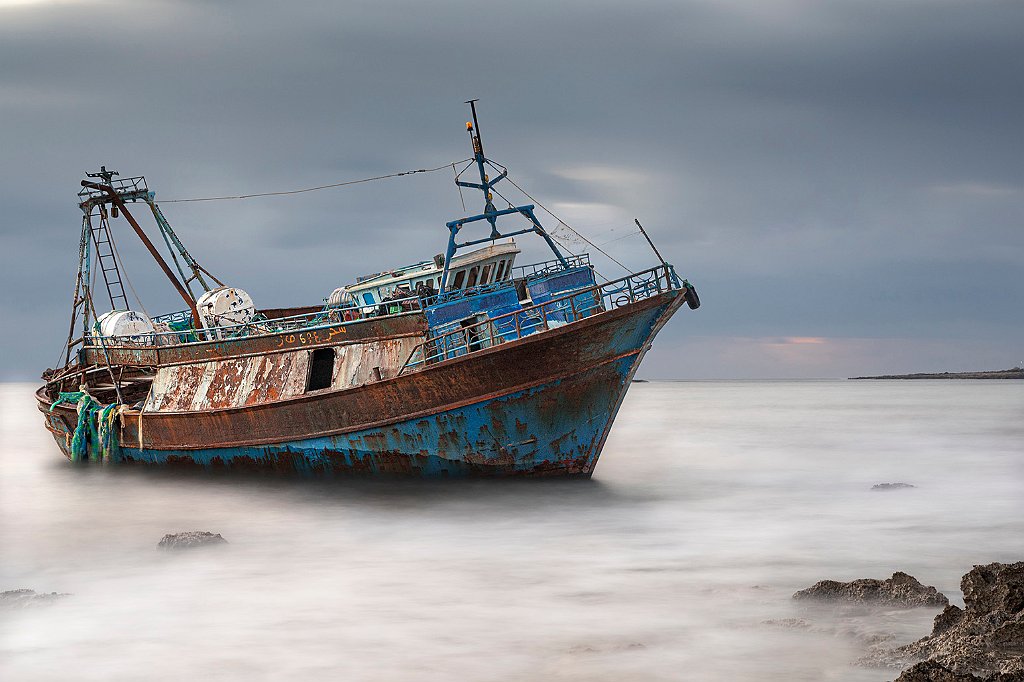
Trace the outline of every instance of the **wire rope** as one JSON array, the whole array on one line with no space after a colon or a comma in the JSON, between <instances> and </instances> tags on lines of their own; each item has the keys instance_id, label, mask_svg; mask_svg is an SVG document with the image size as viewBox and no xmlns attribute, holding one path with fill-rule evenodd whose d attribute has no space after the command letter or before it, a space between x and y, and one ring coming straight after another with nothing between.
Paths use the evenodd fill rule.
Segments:
<instances>
[{"instance_id":1,"label":"wire rope","mask_svg":"<svg viewBox=\"0 0 1024 682\"><path fill-rule=\"evenodd\" d=\"M508 181L521 192L531 201L543 210L560 224L565 227L582 240L594 248L610 260L618 265L626 271L630 273L630 269L605 251L598 245L592 242L569 225L539 201L533 197L510 178L512 177L507 177Z\"/></svg>"},{"instance_id":2,"label":"wire rope","mask_svg":"<svg viewBox=\"0 0 1024 682\"><path fill-rule=\"evenodd\" d=\"M454 165L462 163L470 159L458 160L433 168L410 170L377 176L292 190L236 195L230 195L210 197L161 200L161 203L177 203L234 200L262 197L292 195L376 181L421 173L430 173L445 170Z\"/></svg>"}]
</instances>

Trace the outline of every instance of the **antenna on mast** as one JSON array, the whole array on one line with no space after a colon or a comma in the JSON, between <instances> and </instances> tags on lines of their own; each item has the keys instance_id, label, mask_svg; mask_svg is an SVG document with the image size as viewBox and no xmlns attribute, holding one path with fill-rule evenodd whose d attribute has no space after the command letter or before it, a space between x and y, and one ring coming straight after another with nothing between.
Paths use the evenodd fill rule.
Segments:
<instances>
[{"instance_id":1,"label":"antenna on mast","mask_svg":"<svg viewBox=\"0 0 1024 682\"><path fill-rule=\"evenodd\" d=\"M108 171L105 167L105 165L101 165L100 171L93 173L86 173L87 177L102 179L102 185L111 186L113 177L120 174L116 171ZM111 215L114 219L119 217L118 207L116 203L111 203Z\"/></svg>"},{"instance_id":2,"label":"antenna on mast","mask_svg":"<svg viewBox=\"0 0 1024 682\"><path fill-rule=\"evenodd\" d=\"M480 129L477 114L475 107L475 103L479 99L470 99L464 103L470 104L473 120L471 125L467 121L467 128L470 133L473 145L474 153L474 157L483 157L477 161L485 160L480 133Z\"/></svg>"},{"instance_id":3,"label":"antenna on mast","mask_svg":"<svg viewBox=\"0 0 1024 682\"><path fill-rule=\"evenodd\" d=\"M496 210L493 203L493 195L490 187L505 176L500 176L494 182L490 182L485 167L486 158L484 154L475 103L479 99L472 99L465 102L471 106L473 122L467 122L467 131L469 132L480 179L480 185L469 185L479 187L483 192L485 199L484 216L491 226L491 240L495 240L501 236L496 226Z\"/></svg>"}]
</instances>

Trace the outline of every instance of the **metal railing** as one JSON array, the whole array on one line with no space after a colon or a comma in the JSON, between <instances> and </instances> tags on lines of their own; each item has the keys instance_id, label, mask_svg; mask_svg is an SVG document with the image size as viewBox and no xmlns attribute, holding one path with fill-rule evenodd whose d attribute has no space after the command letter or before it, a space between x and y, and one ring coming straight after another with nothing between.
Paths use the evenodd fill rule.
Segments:
<instances>
[{"instance_id":1,"label":"metal railing","mask_svg":"<svg viewBox=\"0 0 1024 682\"><path fill-rule=\"evenodd\" d=\"M681 284L671 265L662 265L601 284L568 292L558 298L437 335L418 346L403 367L405 371L580 320L593 314L621 307L668 290L680 288ZM99 334L89 334L71 342L76 347L80 342L85 348L170 346L331 327L347 321L382 317L421 309L425 302L413 296L395 301L335 308L327 307L319 311L272 319L258 319L245 323L200 329L192 327L126 337L105 337L101 344ZM189 310L153 317L155 323L180 323L190 320ZM377 312L382 305L389 311L382 315Z\"/></svg>"},{"instance_id":2,"label":"metal railing","mask_svg":"<svg viewBox=\"0 0 1024 682\"><path fill-rule=\"evenodd\" d=\"M111 178L108 185L124 200L134 201L147 198L149 191L144 176L123 178ZM98 203L104 203L110 200L105 191L94 188L84 188L77 194L83 203L98 200Z\"/></svg>"},{"instance_id":3,"label":"metal railing","mask_svg":"<svg viewBox=\"0 0 1024 682\"><path fill-rule=\"evenodd\" d=\"M398 374L417 371L427 366L537 333L553 329L672 290L682 289L682 284L671 265L665 264L604 283L570 291L557 298L492 318L488 317L474 324L438 334L421 343L414 349Z\"/></svg>"},{"instance_id":4,"label":"metal railing","mask_svg":"<svg viewBox=\"0 0 1024 682\"><path fill-rule=\"evenodd\" d=\"M99 348L104 344L108 347L145 347L178 345L208 341L230 339L295 331L305 331L334 326L342 322L383 317L421 309L420 299L414 296L392 301L380 302L373 305L365 305L341 307L328 307L316 312L271 319L256 319L245 323L200 329L188 328L122 337L105 337L101 345L99 334L85 336L85 347ZM192 320L190 311L180 311L152 318L154 323L180 323ZM377 310L383 306L389 311L378 315ZM397 312L391 312L390 308L397 308Z\"/></svg>"},{"instance_id":5,"label":"metal railing","mask_svg":"<svg viewBox=\"0 0 1024 682\"><path fill-rule=\"evenodd\" d=\"M491 293L504 289L515 289L515 281L511 279L504 279L487 284L448 290L444 292L440 292L433 296L423 299L425 306L451 302L457 300L474 297L482 294Z\"/></svg>"},{"instance_id":6,"label":"metal railing","mask_svg":"<svg viewBox=\"0 0 1024 682\"><path fill-rule=\"evenodd\" d=\"M516 279L521 278L525 278L530 279L566 269L562 262L556 259L522 266L517 266L512 269ZM586 266L590 266L590 258L588 253L576 255L566 255L565 259L569 269Z\"/></svg>"}]
</instances>

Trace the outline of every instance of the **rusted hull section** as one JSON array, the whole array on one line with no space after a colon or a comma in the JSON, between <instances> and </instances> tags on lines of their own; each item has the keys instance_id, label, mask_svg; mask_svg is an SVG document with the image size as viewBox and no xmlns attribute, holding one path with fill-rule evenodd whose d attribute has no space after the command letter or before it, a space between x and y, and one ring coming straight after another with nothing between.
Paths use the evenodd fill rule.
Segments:
<instances>
[{"instance_id":1,"label":"rusted hull section","mask_svg":"<svg viewBox=\"0 0 1024 682\"><path fill-rule=\"evenodd\" d=\"M157 464L189 465L210 468L253 469L319 474L343 473L398 474L430 477L474 475L497 476L517 474L552 475L590 475L596 463L602 435L611 422L620 394L625 391L634 356L612 361L578 375L421 418L399 422L389 426L277 444L186 450L140 449L122 446L123 461Z\"/></svg>"},{"instance_id":2,"label":"rusted hull section","mask_svg":"<svg viewBox=\"0 0 1024 682\"><path fill-rule=\"evenodd\" d=\"M286 400L234 408L173 412L124 412L120 430L120 461L149 464L323 474L340 473L399 474L418 476L591 475L632 376L652 338L683 301L678 291L672 291L571 325L481 351L416 372L339 391L327 391ZM43 396L39 408L48 415L48 427L66 455L76 418L72 406L60 406L50 415Z\"/></svg>"}]
</instances>

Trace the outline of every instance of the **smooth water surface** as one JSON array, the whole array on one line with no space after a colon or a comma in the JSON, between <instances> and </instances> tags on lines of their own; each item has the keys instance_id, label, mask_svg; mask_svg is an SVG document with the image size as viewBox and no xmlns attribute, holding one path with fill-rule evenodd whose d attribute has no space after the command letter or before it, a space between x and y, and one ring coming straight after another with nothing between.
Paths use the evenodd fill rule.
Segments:
<instances>
[{"instance_id":1,"label":"smooth water surface","mask_svg":"<svg viewBox=\"0 0 1024 682\"><path fill-rule=\"evenodd\" d=\"M882 578L902 569L960 602L959 579L973 564L1024 559L1024 383L1007 381L637 383L632 387L592 481L312 481L73 467L61 456L37 414L29 385L0 385L0 590L22 588L73 593L49 607L0 611L0 680L346 679L503 680L888 680L898 672L851 667L872 634L895 634L895 644L927 633L936 610L884 611L854 616L804 610L789 595L821 579ZM193 529L223 533L230 545L177 553L156 549L164 533ZM914 489L877 493L873 483L912 482ZM764 623L783 618L804 618L798 629Z\"/></svg>"}]
</instances>

